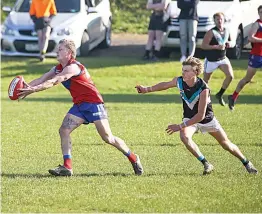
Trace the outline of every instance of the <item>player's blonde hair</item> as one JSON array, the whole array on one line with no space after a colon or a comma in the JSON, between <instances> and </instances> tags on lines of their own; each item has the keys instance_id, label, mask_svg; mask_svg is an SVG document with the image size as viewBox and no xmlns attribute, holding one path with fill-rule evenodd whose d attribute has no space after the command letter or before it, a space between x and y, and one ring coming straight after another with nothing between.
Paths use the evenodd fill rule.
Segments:
<instances>
[{"instance_id":1,"label":"player's blonde hair","mask_svg":"<svg viewBox=\"0 0 262 214\"><path fill-rule=\"evenodd\" d=\"M225 18L225 14L222 12L218 12L213 15L213 19L214 19L219 16L221 17L221 16Z\"/></svg>"},{"instance_id":2,"label":"player's blonde hair","mask_svg":"<svg viewBox=\"0 0 262 214\"><path fill-rule=\"evenodd\" d=\"M183 67L185 65L191 65L194 70L196 71L196 75L199 76L203 71L204 67L202 62L199 58L195 58L195 57L190 56L182 63Z\"/></svg>"},{"instance_id":3,"label":"player's blonde hair","mask_svg":"<svg viewBox=\"0 0 262 214\"><path fill-rule=\"evenodd\" d=\"M71 51L72 58L75 59L76 57L76 49L74 41L69 39L63 39L59 41L59 44L63 44L67 49Z\"/></svg>"}]
</instances>

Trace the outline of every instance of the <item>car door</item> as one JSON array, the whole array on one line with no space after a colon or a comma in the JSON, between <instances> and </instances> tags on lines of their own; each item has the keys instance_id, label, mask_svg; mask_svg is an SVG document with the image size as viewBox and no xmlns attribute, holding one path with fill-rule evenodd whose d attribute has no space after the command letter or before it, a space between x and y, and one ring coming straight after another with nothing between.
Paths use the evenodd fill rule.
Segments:
<instances>
[{"instance_id":1,"label":"car door","mask_svg":"<svg viewBox=\"0 0 262 214\"><path fill-rule=\"evenodd\" d=\"M99 13L97 12L96 11L96 2L92 0L86 0L86 3L89 9L88 15L87 15L90 20L90 21L87 27L87 30L90 37L90 42L93 42L99 39L101 33L100 31L102 20L102 19ZM90 8L94 8L95 9L91 11Z\"/></svg>"},{"instance_id":2,"label":"car door","mask_svg":"<svg viewBox=\"0 0 262 214\"><path fill-rule=\"evenodd\" d=\"M242 20L244 38L247 38L249 30L250 30L252 24L256 19L257 16L255 15L257 14L256 11L253 11L252 6L253 8L252 4L253 0L239 0L240 2L241 12L242 10L241 16L243 17Z\"/></svg>"}]
</instances>

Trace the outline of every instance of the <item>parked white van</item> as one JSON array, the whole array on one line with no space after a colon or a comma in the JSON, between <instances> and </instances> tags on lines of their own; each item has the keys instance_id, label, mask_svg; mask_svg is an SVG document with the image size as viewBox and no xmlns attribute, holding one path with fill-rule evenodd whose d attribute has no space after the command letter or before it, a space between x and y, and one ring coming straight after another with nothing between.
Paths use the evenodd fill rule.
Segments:
<instances>
[{"instance_id":1,"label":"parked white van","mask_svg":"<svg viewBox=\"0 0 262 214\"><path fill-rule=\"evenodd\" d=\"M250 45L248 41L248 33L251 26L254 21L258 19L258 15L257 8L262 4L262 0L200 0L197 9L199 20L198 25L196 42L197 48L201 48L202 41L205 34L208 30L215 26L213 19L213 15L217 12L223 12L226 18L225 27L229 28L231 40L235 42L235 46L227 51L228 58L238 59L241 57L241 53L243 48L250 48ZM178 16L181 10L177 6L177 1L172 0L169 10L170 17L170 23L167 28L167 32L164 34L163 38L162 47L161 51L163 56L168 56L174 47L180 47L179 24Z\"/></svg>"}]
</instances>

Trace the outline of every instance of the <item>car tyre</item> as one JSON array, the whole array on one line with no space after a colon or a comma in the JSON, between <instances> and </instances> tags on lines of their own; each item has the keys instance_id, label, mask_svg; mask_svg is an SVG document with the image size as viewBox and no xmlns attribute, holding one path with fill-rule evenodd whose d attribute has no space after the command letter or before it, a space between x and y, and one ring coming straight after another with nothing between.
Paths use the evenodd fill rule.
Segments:
<instances>
[{"instance_id":1,"label":"car tyre","mask_svg":"<svg viewBox=\"0 0 262 214\"><path fill-rule=\"evenodd\" d=\"M235 47L231 48L227 50L227 54L228 58L233 59L240 59L242 53L243 45L243 33L241 29L238 29L238 33Z\"/></svg>"},{"instance_id":2,"label":"car tyre","mask_svg":"<svg viewBox=\"0 0 262 214\"><path fill-rule=\"evenodd\" d=\"M83 56L87 56L89 52L89 36L87 32L84 32L82 36L80 50L80 55Z\"/></svg>"},{"instance_id":3,"label":"car tyre","mask_svg":"<svg viewBox=\"0 0 262 214\"><path fill-rule=\"evenodd\" d=\"M102 48L109 48L111 45L111 41L112 25L110 19L107 28L106 26L106 31L104 40L100 43L99 47Z\"/></svg>"}]
</instances>

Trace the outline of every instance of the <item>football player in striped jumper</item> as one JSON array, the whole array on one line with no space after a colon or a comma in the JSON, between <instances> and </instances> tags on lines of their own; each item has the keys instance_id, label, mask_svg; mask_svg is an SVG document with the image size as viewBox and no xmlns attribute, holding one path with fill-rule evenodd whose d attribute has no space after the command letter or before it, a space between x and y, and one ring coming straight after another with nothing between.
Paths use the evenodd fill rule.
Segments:
<instances>
[{"instance_id":1,"label":"football player in striped jumper","mask_svg":"<svg viewBox=\"0 0 262 214\"><path fill-rule=\"evenodd\" d=\"M166 129L167 134L172 134L175 132L180 132L180 138L188 150L203 164L204 168L203 174L205 175L211 173L214 168L212 164L208 162L204 155L201 152L199 148L192 138L197 131L206 132L215 138L222 147L240 160L243 164L248 172L251 173L257 174L257 170L253 165L242 153L238 147L229 140L225 132L214 115L210 97L210 90L207 85L202 79L198 77L203 70L203 65L200 59L192 57L188 57L182 64L182 76L176 77L169 81L159 83L150 87L139 85L136 86L138 93L147 93L164 90L175 87L179 89L183 105L183 110L184 110L182 123L169 125Z\"/></svg>"},{"instance_id":2,"label":"football player in striped jumper","mask_svg":"<svg viewBox=\"0 0 262 214\"><path fill-rule=\"evenodd\" d=\"M222 86L219 92L215 96L218 100L221 105L225 107L225 102L223 98L224 93L232 81L234 77L233 70L231 64L229 60L226 56L226 49L233 46L233 44L230 40L229 30L224 27L225 17L223 13L220 12L213 15L214 21L216 26L208 31L205 35L202 43L202 47L205 51L206 58L204 64L204 76L203 80L208 83L214 71L218 68L225 74L225 78L223 82Z\"/></svg>"}]
</instances>

